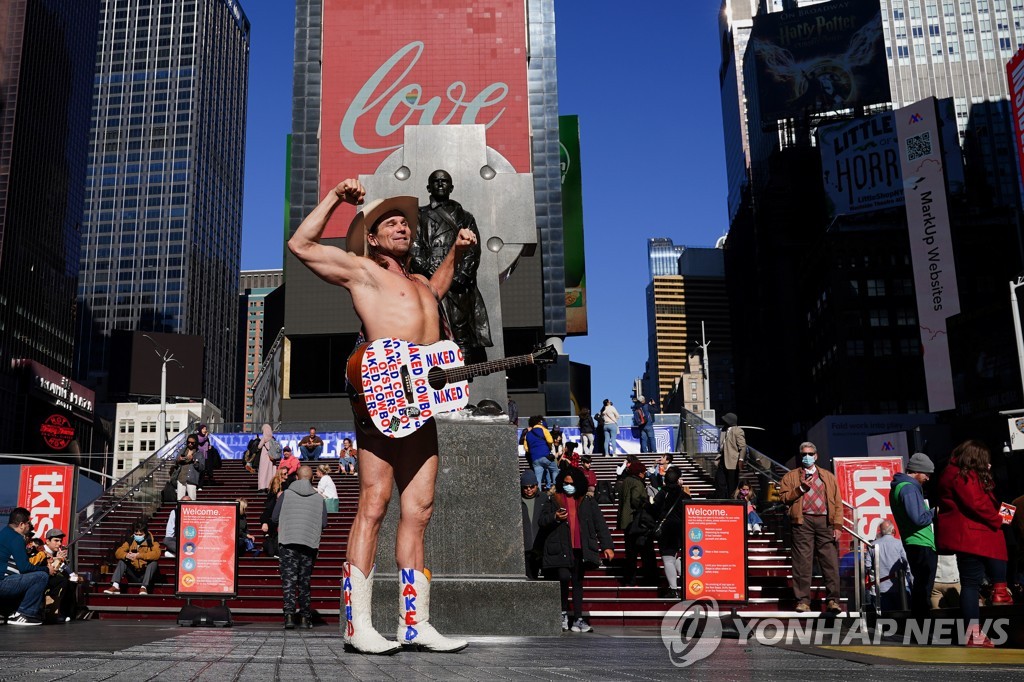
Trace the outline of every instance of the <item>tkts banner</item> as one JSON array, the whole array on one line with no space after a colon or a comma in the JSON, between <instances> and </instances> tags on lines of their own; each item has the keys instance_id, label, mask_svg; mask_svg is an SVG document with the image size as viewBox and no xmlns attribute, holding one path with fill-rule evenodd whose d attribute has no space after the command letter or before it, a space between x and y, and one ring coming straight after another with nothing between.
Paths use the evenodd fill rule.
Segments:
<instances>
[{"instance_id":1,"label":"tkts banner","mask_svg":"<svg viewBox=\"0 0 1024 682\"><path fill-rule=\"evenodd\" d=\"M889 101L890 95L883 31L878 3L859 0L835 0L781 12L760 13L755 16L749 45L755 58L757 74L757 102L763 122Z\"/></svg>"},{"instance_id":2,"label":"tkts banner","mask_svg":"<svg viewBox=\"0 0 1024 682\"><path fill-rule=\"evenodd\" d=\"M62 530L67 538L71 537L72 519L75 512L74 503L75 466L69 465L21 465L18 504L29 511L35 537L43 537L47 531L56 528Z\"/></svg>"},{"instance_id":3,"label":"tkts banner","mask_svg":"<svg viewBox=\"0 0 1024 682\"><path fill-rule=\"evenodd\" d=\"M887 519L895 523L891 509L889 497L891 482L895 474L901 472L903 461L901 457L858 457L856 458L833 458L833 466L842 499L853 508L852 512L846 510L847 515L853 514L855 531L862 537L871 541L876 537L880 524ZM845 549L849 545L844 542L841 546Z\"/></svg>"},{"instance_id":4,"label":"tkts banner","mask_svg":"<svg viewBox=\"0 0 1024 682\"><path fill-rule=\"evenodd\" d=\"M521 0L478 0L463 2L444 0L353 2L349 0L324 0L322 27L322 81L320 170L321 196L345 178L374 173L381 162L402 145L404 125L484 124L487 129L487 142L521 173L531 172L525 3ZM343 237L355 209L342 204L324 236Z\"/></svg>"},{"instance_id":5,"label":"tkts banner","mask_svg":"<svg viewBox=\"0 0 1024 682\"><path fill-rule=\"evenodd\" d=\"M904 180L904 194L923 355L929 411L934 412L952 409L956 407L949 350L946 319L960 312L957 278L951 238L942 149L935 98L931 97L895 111L901 167Z\"/></svg>"}]
</instances>

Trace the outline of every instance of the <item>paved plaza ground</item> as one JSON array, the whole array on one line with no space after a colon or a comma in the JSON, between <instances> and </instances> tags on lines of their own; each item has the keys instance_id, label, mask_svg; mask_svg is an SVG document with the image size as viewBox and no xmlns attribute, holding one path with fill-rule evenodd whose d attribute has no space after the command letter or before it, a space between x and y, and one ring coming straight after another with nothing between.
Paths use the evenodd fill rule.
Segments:
<instances>
[{"instance_id":1,"label":"paved plaza ground","mask_svg":"<svg viewBox=\"0 0 1024 682\"><path fill-rule=\"evenodd\" d=\"M390 657L374 657L345 653L336 626L321 626L309 631L285 631L268 623L238 624L231 628L180 628L167 621L78 621L70 624L28 628L0 627L0 679L24 681L69 680L78 681L207 680L218 682L245 680L673 680L685 679L723 680L886 680L1024 680L1024 650L969 650L958 647L771 647L725 639L709 658L682 669L673 665L655 628L603 628L591 634L570 634L547 638L472 637L470 648L456 654L401 653Z\"/></svg>"}]
</instances>

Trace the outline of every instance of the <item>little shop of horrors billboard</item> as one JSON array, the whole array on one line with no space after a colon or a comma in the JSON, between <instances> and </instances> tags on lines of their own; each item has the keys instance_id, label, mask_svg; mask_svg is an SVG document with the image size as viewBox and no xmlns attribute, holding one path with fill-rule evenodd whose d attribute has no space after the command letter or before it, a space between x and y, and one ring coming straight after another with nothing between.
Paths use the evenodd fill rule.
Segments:
<instances>
[{"instance_id":1,"label":"little shop of horrors billboard","mask_svg":"<svg viewBox=\"0 0 1024 682\"><path fill-rule=\"evenodd\" d=\"M895 112L887 111L876 114L820 127L817 133L822 165L822 179L826 194L829 212L832 217L892 208L904 205L903 175L900 161ZM963 192L965 180L953 99L947 98L937 101L938 121L946 172L947 191L954 196Z\"/></svg>"},{"instance_id":2,"label":"little shop of horrors billboard","mask_svg":"<svg viewBox=\"0 0 1024 682\"><path fill-rule=\"evenodd\" d=\"M379 165L404 142L403 128L407 125L484 124L488 143L520 173L531 172L531 155L527 79L527 27L524 0L477 0L471 3L453 3L446 0L355 2L348 0L324 0L322 27L322 79L320 163L321 197L345 178L374 173ZM355 209L342 204L324 237L344 237Z\"/></svg>"},{"instance_id":3,"label":"little shop of horrors billboard","mask_svg":"<svg viewBox=\"0 0 1024 682\"><path fill-rule=\"evenodd\" d=\"M836 0L783 12L761 13L754 17L749 49L756 66L757 99L762 121L768 122L819 112L826 112L889 101L890 91L879 3L862 0Z\"/></svg>"}]
</instances>

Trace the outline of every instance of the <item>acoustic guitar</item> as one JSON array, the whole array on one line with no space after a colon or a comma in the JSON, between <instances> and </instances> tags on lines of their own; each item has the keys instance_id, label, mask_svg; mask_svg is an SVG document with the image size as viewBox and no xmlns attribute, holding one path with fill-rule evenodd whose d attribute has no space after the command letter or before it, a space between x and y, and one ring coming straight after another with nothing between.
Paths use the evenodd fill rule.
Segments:
<instances>
[{"instance_id":1,"label":"acoustic guitar","mask_svg":"<svg viewBox=\"0 0 1024 682\"><path fill-rule=\"evenodd\" d=\"M417 344L393 338L383 338L359 345L349 359L346 375L350 384L362 391L353 396L353 407L357 418L367 419L383 434L392 438L403 438L413 433L435 415L462 410L469 402L468 379L515 367L553 363L557 357L556 347L548 345L529 354L469 365L465 365L463 353L455 342L446 340L426 345Z\"/></svg>"}]
</instances>

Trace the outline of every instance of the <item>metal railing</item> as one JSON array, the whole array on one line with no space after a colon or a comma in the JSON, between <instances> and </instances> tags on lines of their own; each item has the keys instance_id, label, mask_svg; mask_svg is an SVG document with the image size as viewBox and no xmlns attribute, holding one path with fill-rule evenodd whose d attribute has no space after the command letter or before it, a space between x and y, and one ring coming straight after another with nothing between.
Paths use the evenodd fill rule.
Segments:
<instances>
[{"instance_id":1,"label":"metal railing","mask_svg":"<svg viewBox=\"0 0 1024 682\"><path fill-rule=\"evenodd\" d=\"M169 477L169 471L176 453L182 446L187 435L192 432L199 422L193 422L183 431L173 437L153 454L110 486L101 496L80 511L77 515L73 539L67 544L72 548L82 539L96 532L113 511L128 503L135 504L140 518L148 518L161 505L161 492ZM131 522L121 522L122 528L114 529L120 533L126 533ZM77 553L74 557L77 566Z\"/></svg>"}]
</instances>

